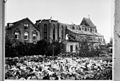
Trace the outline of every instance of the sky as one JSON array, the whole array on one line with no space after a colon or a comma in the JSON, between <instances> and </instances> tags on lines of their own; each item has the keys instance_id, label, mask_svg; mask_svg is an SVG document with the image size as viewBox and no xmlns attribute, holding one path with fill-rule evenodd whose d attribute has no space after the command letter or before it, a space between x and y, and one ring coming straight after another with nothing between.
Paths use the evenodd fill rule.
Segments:
<instances>
[{"instance_id":1,"label":"sky","mask_svg":"<svg viewBox=\"0 0 120 81\"><path fill-rule=\"evenodd\" d=\"M96 26L99 33L103 35L107 43L108 42L109 42L111 37L113 37L114 18L114 0L7 0L6 4L5 5L5 23L11 23L22 19L27 17L34 23L37 21L35 20L44 19L49 19L51 16L53 20L57 20L62 23L70 24L74 24L79 25L84 17L89 17Z\"/></svg>"}]
</instances>

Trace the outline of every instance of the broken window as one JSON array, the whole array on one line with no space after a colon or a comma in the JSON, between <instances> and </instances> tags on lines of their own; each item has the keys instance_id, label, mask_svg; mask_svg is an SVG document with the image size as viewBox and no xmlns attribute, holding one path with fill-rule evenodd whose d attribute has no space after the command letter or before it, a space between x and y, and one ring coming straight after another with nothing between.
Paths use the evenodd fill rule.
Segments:
<instances>
[{"instance_id":1,"label":"broken window","mask_svg":"<svg viewBox=\"0 0 120 81\"><path fill-rule=\"evenodd\" d=\"M16 29L14 33L15 39L19 39L20 35L20 33L19 29Z\"/></svg>"},{"instance_id":2,"label":"broken window","mask_svg":"<svg viewBox=\"0 0 120 81\"><path fill-rule=\"evenodd\" d=\"M76 44L76 51L78 51L78 46Z\"/></svg>"},{"instance_id":3,"label":"broken window","mask_svg":"<svg viewBox=\"0 0 120 81\"><path fill-rule=\"evenodd\" d=\"M87 31L87 28L85 28L85 31Z\"/></svg>"},{"instance_id":4,"label":"broken window","mask_svg":"<svg viewBox=\"0 0 120 81\"><path fill-rule=\"evenodd\" d=\"M24 40L28 40L28 32L25 32L24 35Z\"/></svg>"},{"instance_id":5,"label":"broken window","mask_svg":"<svg viewBox=\"0 0 120 81\"><path fill-rule=\"evenodd\" d=\"M90 32L92 32L92 28L91 27Z\"/></svg>"},{"instance_id":6,"label":"broken window","mask_svg":"<svg viewBox=\"0 0 120 81\"><path fill-rule=\"evenodd\" d=\"M61 35L62 33L62 39L64 39L64 27L62 25L62 30Z\"/></svg>"},{"instance_id":7,"label":"broken window","mask_svg":"<svg viewBox=\"0 0 120 81\"><path fill-rule=\"evenodd\" d=\"M15 32L15 39L19 39L19 34L20 36L19 32Z\"/></svg>"},{"instance_id":8,"label":"broken window","mask_svg":"<svg viewBox=\"0 0 120 81\"><path fill-rule=\"evenodd\" d=\"M37 31L34 30L32 33L33 39L34 40L38 39L37 38Z\"/></svg>"},{"instance_id":9,"label":"broken window","mask_svg":"<svg viewBox=\"0 0 120 81\"><path fill-rule=\"evenodd\" d=\"M81 30L81 27L79 27L79 30Z\"/></svg>"},{"instance_id":10,"label":"broken window","mask_svg":"<svg viewBox=\"0 0 120 81\"><path fill-rule=\"evenodd\" d=\"M25 24L24 25L24 29L27 29L29 25L27 23Z\"/></svg>"},{"instance_id":11,"label":"broken window","mask_svg":"<svg viewBox=\"0 0 120 81\"><path fill-rule=\"evenodd\" d=\"M70 45L70 52L73 52L73 45Z\"/></svg>"},{"instance_id":12,"label":"broken window","mask_svg":"<svg viewBox=\"0 0 120 81\"><path fill-rule=\"evenodd\" d=\"M55 40L55 23L53 26L53 40Z\"/></svg>"},{"instance_id":13,"label":"broken window","mask_svg":"<svg viewBox=\"0 0 120 81\"><path fill-rule=\"evenodd\" d=\"M47 39L47 24L44 24L44 39Z\"/></svg>"}]
</instances>

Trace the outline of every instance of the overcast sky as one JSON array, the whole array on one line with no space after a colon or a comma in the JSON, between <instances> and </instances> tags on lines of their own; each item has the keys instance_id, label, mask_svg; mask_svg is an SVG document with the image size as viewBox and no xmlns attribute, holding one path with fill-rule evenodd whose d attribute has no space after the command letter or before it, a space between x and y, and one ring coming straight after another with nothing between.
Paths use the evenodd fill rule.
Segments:
<instances>
[{"instance_id":1,"label":"overcast sky","mask_svg":"<svg viewBox=\"0 0 120 81\"><path fill-rule=\"evenodd\" d=\"M112 32L114 21L114 0L7 0L6 5L5 12L6 10L5 16L6 14L5 19L6 23L10 22L14 22L27 17L28 17L34 24L36 20L43 19L49 19L52 15L52 19L58 20L59 22L69 24L75 23L73 24L79 25L83 17L88 17L89 14L89 16L92 21L96 26L99 33L103 35L104 35L106 42L109 42L110 37L112 37Z\"/></svg>"}]
</instances>

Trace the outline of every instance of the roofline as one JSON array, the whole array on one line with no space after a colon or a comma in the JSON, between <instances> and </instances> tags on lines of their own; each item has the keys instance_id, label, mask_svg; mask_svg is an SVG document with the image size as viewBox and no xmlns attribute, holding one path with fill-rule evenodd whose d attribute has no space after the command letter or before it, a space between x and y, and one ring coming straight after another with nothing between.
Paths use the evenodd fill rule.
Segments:
<instances>
[{"instance_id":1,"label":"roofline","mask_svg":"<svg viewBox=\"0 0 120 81\"><path fill-rule=\"evenodd\" d=\"M51 20L53 22L58 22L58 20L46 19L38 19L40 20L36 20L36 22L43 21L50 21Z\"/></svg>"},{"instance_id":2,"label":"roofline","mask_svg":"<svg viewBox=\"0 0 120 81\"><path fill-rule=\"evenodd\" d=\"M10 27L5 28L8 29L10 29L17 26L19 24L15 24L21 22L25 20L27 20L39 31L40 31L34 23L27 17L25 18L24 18L18 21L12 23L10 23L14 25ZM8 22L7 24L9 24Z\"/></svg>"},{"instance_id":3,"label":"roofline","mask_svg":"<svg viewBox=\"0 0 120 81\"><path fill-rule=\"evenodd\" d=\"M93 36L104 37L103 35L96 35L93 33L95 35L86 34L82 34L74 32L68 29L70 31L73 33L80 35L84 35Z\"/></svg>"}]
</instances>

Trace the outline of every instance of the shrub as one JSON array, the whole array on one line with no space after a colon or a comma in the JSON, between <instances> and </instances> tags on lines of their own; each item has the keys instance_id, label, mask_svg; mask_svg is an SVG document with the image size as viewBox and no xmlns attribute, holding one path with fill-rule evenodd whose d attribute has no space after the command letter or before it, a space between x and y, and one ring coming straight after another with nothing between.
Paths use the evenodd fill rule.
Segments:
<instances>
[{"instance_id":1,"label":"shrub","mask_svg":"<svg viewBox=\"0 0 120 81\"><path fill-rule=\"evenodd\" d=\"M79 56L84 57L88 57L99 56L100 52L101 54L101 50L100 46L94 47L93 48L93 43L89 43L87 40L85 40L81 42L80 41L80 45Z\"/></svg>"},{"instance_id":2,"label":"shrub","mask_svg":"<svg viewBox=\"0 0 120 81\"><path fill-rule=\"evenodd\" d=\"M8 57L20 56L31 55L45 55L50 56L54 55L54 56L58 55L61 51L63 47L63 44L58 42L49 43L49 42L45 40L41 40L36 43L38 44L28 43L22 43L18 41L14 41L14 44L12 41L12 43L8 40L7 39L5 46L5 56Z\"/></svg>"}]
</instances>

